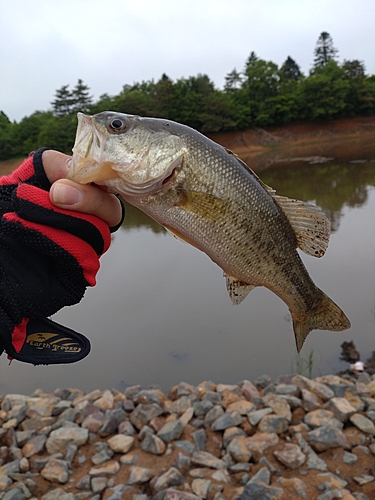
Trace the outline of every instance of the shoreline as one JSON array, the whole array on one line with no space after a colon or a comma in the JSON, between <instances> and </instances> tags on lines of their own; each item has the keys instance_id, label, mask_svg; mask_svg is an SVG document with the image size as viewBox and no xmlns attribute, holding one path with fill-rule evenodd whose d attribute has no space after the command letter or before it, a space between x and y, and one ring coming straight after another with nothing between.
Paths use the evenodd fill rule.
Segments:
<instances>
[{"instance_id":1,"label":"shoreline","mask_svg":"<svg viewBox=\"0 0 375 500\"><path fill-rule=\"evenodd\" d=\"M196 386L183 382L171 388L168 394L154 388L144 389L140 386L127 387L124 391L98 389L86 394L79 389L57 389L50 394L38 389L30 396L11 394L1 396L0 425L0 497L5 499L80 500L87 498L98 500L236 500L248 500L259 497L265 500L306 498L360 500L375 499L375 376L365 372L357 374L327 375L310 379L301 375L282 376L273 381L266 375L236 384L217 384L206 381Z\"/></svg>"}]
</instances>

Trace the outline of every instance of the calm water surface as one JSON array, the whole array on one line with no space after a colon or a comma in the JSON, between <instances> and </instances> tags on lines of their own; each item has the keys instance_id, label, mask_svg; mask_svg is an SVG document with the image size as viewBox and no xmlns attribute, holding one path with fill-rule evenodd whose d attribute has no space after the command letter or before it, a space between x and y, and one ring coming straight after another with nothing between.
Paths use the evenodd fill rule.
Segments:
<instances>
[{"instance_id":1,"label":"calm water surface","mask_svg":"<svg viewBox=\"0 0 375 500\"><path fill-rule=\"evenodd\" d=\"M92 350L89 356L79 363L65 366L34 367L14 361L10 367L4 355L0 359L0 392L30 393L38 387L51 391L58 387L78 387L84 390L115 388L122 390L129 385L140 384L144 387L159 385L164 391L183 380L196 385L204 380L234 384L244 379L252 380L265 373L272 377L293 372L311 356L313 363L313 375L336 372L348 366L339 360L343 340L353 340L365 361L375 349L375 163L353 164L295 165L273 167L261 173L262 179L283 195L314 202L322 208L331 220L332 234L328 251L322 259L301 255L315 283L343 308L352 323L351 329L343 332L312 331L298 358L289 313L284 303L268 290L261 288L254 289L240 306L232 306L226 291L222 271L201 252L177 241L144 215L130 207L123 228L115 234L112 248L103 256L96 287L87 291L85 298L79 305L65 309L54 316L55 320L84 333L91 340Z\"/></svg>"}]
</instances>

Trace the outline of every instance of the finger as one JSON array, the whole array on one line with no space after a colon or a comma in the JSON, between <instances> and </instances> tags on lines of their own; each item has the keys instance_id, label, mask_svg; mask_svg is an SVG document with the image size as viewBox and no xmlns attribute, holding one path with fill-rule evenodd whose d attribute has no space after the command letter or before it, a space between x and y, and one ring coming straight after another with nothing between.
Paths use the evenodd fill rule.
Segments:
<instances>
[{"instance_id":1,"label":"finger","mask_svg":"<svg viewBox=\"0 0 375 500\"><path fill-rule=\"evenodd\" d=\"M65 178L69 168L69 163L71 159L71 156L62 153L58 151L52 150L47 150L42 153L42 160L44 169L47 176L50 182L52 183L59 179Z\"/></svg>"},{"instance_id":2,"label":"finger","mask_svg":"<svg viewBox=\"0 0 375 500\"><path fill-rule=\"evenodd\" d=\"M122 215L122 208L120 202L115 195L109 193L104 191L96 185L81 185L67 179L60 179L53 184L50 191L50 199L57 207L95 215L105 221L110 227L114 227L121 221Z\"/></svg>"}]
</instances>

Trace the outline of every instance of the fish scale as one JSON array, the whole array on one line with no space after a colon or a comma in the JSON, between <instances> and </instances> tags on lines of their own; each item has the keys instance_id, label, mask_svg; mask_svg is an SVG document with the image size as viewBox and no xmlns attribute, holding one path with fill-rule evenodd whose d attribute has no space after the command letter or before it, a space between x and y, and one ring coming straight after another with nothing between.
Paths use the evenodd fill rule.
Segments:
<instances>
[{"instance_id":1,"label":"fish scale","mask_svg":"<svg viewBox=\"0 0 375 500\"><path fill-rule=\"evenodd\" d=\"M107 111L91 117L80 113L69 178L80 183L94 182L105 185L122 195L127 202L139 208L176 236L204 252L224 271L228 291L233 304L239 304L255 286L265 286L285 302L291 312L297 348L299 352L309 332L314 329L339 331L351 326L342 310L313 283L297 251L298 247L309 255L320 257L325 253L329 238L329 221L315 205L277 195L273 189L265 185L251 169L235 155L195 130L170 120L147 118Z\"/></svg>"}]
</instances>

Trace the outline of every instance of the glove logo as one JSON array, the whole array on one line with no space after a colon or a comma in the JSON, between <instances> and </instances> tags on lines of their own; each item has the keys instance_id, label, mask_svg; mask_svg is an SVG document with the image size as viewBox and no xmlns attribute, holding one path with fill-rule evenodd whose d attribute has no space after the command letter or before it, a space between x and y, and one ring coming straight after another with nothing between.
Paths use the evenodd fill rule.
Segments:
<instances>
[{"instance_id":1,"label":"glove logo","mask_svg":"<svg viewBox=\"0 0 375 500\"><path fill-rule=\"evenodd\" d=\"M78 342L74 342L72 338L67 337L63 337L56 333L48 333L44 332L42 333L35 333L28 335L26 339L26 343L36 349L41 350L49 350L55 352L60 350L66 353L77 353L81 351L81 347Z\"/></svg>"}]
</instances>

